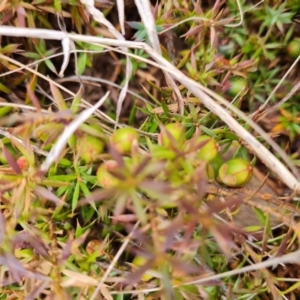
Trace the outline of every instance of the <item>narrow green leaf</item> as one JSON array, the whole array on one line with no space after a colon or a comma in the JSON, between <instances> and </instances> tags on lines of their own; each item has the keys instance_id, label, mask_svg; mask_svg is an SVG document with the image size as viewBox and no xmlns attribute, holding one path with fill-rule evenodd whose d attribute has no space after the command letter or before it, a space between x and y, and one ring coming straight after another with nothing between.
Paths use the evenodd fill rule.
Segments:
<instances>
[{"instance_id":1,"label":"narrow green leaf","mask_svg":"<svg viewBox=\"0 0 300 300\"><path fill-rule=\"evenodd\" d=\"M84 73L86 67L87 59L87 53L83 52L84 53L80 53L78 59L77 64L78 68L77 72L80 76L81 75Z\"/></svg>"},{"instance_id":2,"label":"narrow green leaf","mask_svg":"<svg viewBox=\"0 0 300 300\"><path fill-rule=\"evenodd\" d=\"M0 118L6 115L10 112L11 112L13 108L11 107L1 107L0 110Z\"/></svg>"},{"instance_id":3,"label":"narrow green leaf","mask_svg":"<svg viewBox=\"0 0 300 300\"><path fill-rule=\"evenodd\" d=\"M80 184L80 189L81 189L85 197L91 196L89 195L91 194L90 191L86 185L82 182L80 182L79 186Z\"/></svg>"},{"instance_id":4,"label":"narrow green leaf","mask_svg":"<svg viewBox=\"0 0 300 300\"><path fill-rule=\"evenodd\" d=\"M131 127L135 122L135 119L137 110L136 101L134 102L136 103L134 103L130 112L130 114L128 123Z\"/></svg>"},{"instance_id":5,"label":"narrow green leaf","mask_svg":"<svg viewBox=\"0 0 300 300\"><path fill-rule=\"evenodd\" d=\"M147 222L147 217L142 203L142 199L140 199L137 195L135 191L134 190L131 194L134 207L137 215L140 221L144 224Z\"/></svg>"},{"instance_id":6,"label":"narrow green leaf","mask_svg":"<svg viewBox=\"0 0 300 300\"><path fill-rule=\"evenodd\" d=\"M0 91L5 92L3 93L10 94L11 92L11 90L6 86L0 82Z\"/></svg>"},{"instance_id":7,"label":"narrow green leaf","mask_svg":"<svg viewBox=\"0 0 300 300\"><path fill-rule=\"evenodd\" d=\"M50 86L51 92L52 94L56 104L60 111L69 109L59 89L50 81Z\"/></svg>"},{"instance_id":8,"label":"narrow green leaf","mask_svg":"<svg viewBox=\"0 0 300 300\"><path fill-rule=\"evenodd\" d=\"M145 28L144 24L140 22L132 21L127 22L127 24L132 28L138 30L144 30Z\"/></svg>"},{"instance_id":9,"label":"narrow green leaf","mask_svg":"<svg viewBox=\"0 0 300 300\"><path fill-rule=\"evenodd\" d=\"M39 54L34 52L24 52L26 53L22 53L20 54L28 58L39 59L41 58Z\"/></svg>"},{"instance_id":10,"label":"narrow green leaf","mask_svg":"<svg viewBox=\"0 0 300 300\"><path fill-rule=\"evenodd\" d=\"M23 51L17 48L22 44L10 44L6 46L1 48L0 51L3 54L16 53L21 51Z\"/></svg>"},{"instance_id":11,"label":"narrow green leaf","mask_svg":"<svg viewBox=\"0 0 300 300\"><path fill-rule=\"evenodd\" d=\"M80 87L74 98L72 102L71 106L70 110L71 108L72 113L76 114L79 111L81 103L82 95L83 90L82 87Z\"/></svg>"},{"instance_id":12,"label":"narrow green leaf","mask_svg":"<svg viewBox=\"0 0 300 300\"><path fill-rule=\"evenodd\" d=\"M79 13L78 9L76 5L72 5L69 1L69 4L73 6L71 6L71 13L72 19L74 23L79 34L82 34L82 20Z\"/></svg>"},{"instance_id":13,"label":"narrow green leaf","mask_svg":"<svg viewBox=\"0 0 300 300\"><path fill-rule=\"evenodd\" d=\"M70 175L65 174L63 175L57 175L49 177L48 179L51 180L56 181L54 180L61 181L71 181L76 179L77 177L76 175L68 174Z\"/></svg>"},{"instance_id":14,"label":"narrow green leaf","mask_svg":"<svg viewBox=\"0 0 300 300\"><path fill-rule=\"evenodd\" d=\"M38 13L37 18L45 28L49 29L53 29L53 27L49 21L44 16L40 14L39 15Z\"/></svg>"},{"instance_id":15,"label":"narrow green leaf","mask_svg":"<svg viewBox=\"0 0 300 300\"><path fill-rule=\"evenodd\" d=\"M87 44L87 46L89 50L102 52L103 51L103 47L102 47L98 45L91 44Z\"/></svg>"},{"instance_id":16,"label":"narrow green leaf","mask_svg":"<svg viewBox=\"0 0 300 300\"><path fill-rule=\"evenodd\" d=\"M68 143L69 147L73 149L74 150L76 146L76 142L77 140L75 134L73 134L73 136L72 134L68 140Z\"/></svg>"},{"instance_id":17,"label":"narrow green leaf","mask_svg":"<svg viewBox=\"0 0 300 300\"><path fill-rule=\"evenodd\" d=\"M51 180L45 179L42 181L43 185L50 187L70 187L70 183L63 181Z\"/></svg>"},{"instance_id":18,"label":"narrow green leaf","mask_svg":"<svg viewBox=\"0 0 300 300\"><path fill-rule=\"evenodd\" d=\"M82 182L80 182L80 187L83 193L86 198L90 196L91 192L90 194L90 191L86 185ZM91 202L91 205L94 210L94 211L98 213L98 211L95 205L95 203Z\"/></svg>"},{"instance_id":19,"label":"narrow green leaf","mask_svg":"<svg viewBox=\"0 0 300 300\"><path fill-rule=\"evenodd\" d=\"M93 184L93 185L97 183L97 177L92 175L82 174L82 177L84 181L89 183Z\"/></svg>"},{"instance_id":20,"label":"narrow green leaf","mask_svg":"<svg viewBox=\"0 0 300 300\"><path fill-rule=\"evenodd\" d=\"M87 55L86 56L86 67L92 67L92 63L91 56Z\"/></svg>"},{"instance_id":21,"label":"narrow green leaf","mask_svg":"<svg viewBox=\"0 0 300 300\"><path fill-rule=\"evenodd\" d=\"M299 290L300 284L300 282L297 282L290 287L284 291L279 294L284 295L290 293L295 290L297 290L295 289Z\"/></svg>"},{"instance_id":22,"label":"narrow green leaf","mask_svg":"<svg viewBox=\"0 0 300 300\"><path fill-rule=\"evenodd\" d=\"M56 12L61 13L62 11L61 0L54 0L54 7L56 11Z\"/></svg>"},{"instance_id":23,"label":"narrow green leaf","mask_svg":"<svg viewBox=\"0 0 300 300\"><path fill-rule=\"evenodd\" d=\"M42 56L45 52L46 53L47 50L45 40L41 39L39 39L39 41L37 45L36 44L36 49Z\"/></svg>"},{"instance_id":24,"label":"narrow green leaf","mask_svg":"<svg viewBox=\"0 0 300 300\"><path fill-rule=\"evenodd\" d=\"M52 60L45 60L45 63L46 65L53 73L58 74L56 69L54 65L51 61Z\"/></svg>"},{"instance_id":25,"label":"narrow green leaf","mask_svg":"<svg viewBox=\"0 0 300 300\"><path fill-rule=\"evenodd\" d=\"M68 185L64 186L62 186L57 189L56 194L59 198L61 196L71 187Z\"/></svg>"},{"instance_id":26,"label":"narrow green leaf","mask_svg":"<svg viewBox=\"0 0 300 300\"><path fill-rule=\"evenodd\" d=\"M80 187L80 183L78 182L77 181L74 191L72 201L72 210L73 214L75 210L76 209L79 198Z\"/></svg>"}]
</instances>

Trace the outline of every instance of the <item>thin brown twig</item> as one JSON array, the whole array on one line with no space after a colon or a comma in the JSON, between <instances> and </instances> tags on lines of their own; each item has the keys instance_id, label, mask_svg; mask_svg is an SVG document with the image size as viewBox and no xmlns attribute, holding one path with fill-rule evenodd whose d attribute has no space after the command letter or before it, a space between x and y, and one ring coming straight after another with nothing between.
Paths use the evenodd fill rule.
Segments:
<instances>
[{"instance_id":1,"label":"thin brown twig","mask_svg":"<svg viewBox=\"0 0 300 300\"><path fill-rule=\"evenodd\" d=\"M272 203L276 205L281 209L283 210L285 209L294 214L299 214L300 216L300 209L288 202L283 200L289 200L289 197L279 197L273 194L267 193L263 193L257 192L257 190L245 188L228 188L221 186L216 183L209 183L207 187L207 193L226 197L229 197L234 195L238 195L243 196L243 198L247 203L247 199L251 199L254 197L259 198L267 203Z\"/></svg>"}]
</instances>

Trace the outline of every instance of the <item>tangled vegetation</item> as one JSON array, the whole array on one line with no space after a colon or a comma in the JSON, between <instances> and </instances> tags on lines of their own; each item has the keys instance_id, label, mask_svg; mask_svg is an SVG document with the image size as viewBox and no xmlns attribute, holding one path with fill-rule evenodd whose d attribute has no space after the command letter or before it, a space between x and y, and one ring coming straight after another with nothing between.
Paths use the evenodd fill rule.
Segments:
<instances>
[{"instance_id":1,"label":"tangled vegetation","mask_svg":"<svg viewBox=\"0 0 300 300\"><path fill-rule=\"evenodd\" d=\"M299 0L282 1L210 0L146 1L34 0L1 0L0 8L0 299L189 299L296 299L300 298L298 246L300 235L297 189L293 180L299 179L300 154L299 149L299 110L300 8Z\"/></svg>"}]
</instances>

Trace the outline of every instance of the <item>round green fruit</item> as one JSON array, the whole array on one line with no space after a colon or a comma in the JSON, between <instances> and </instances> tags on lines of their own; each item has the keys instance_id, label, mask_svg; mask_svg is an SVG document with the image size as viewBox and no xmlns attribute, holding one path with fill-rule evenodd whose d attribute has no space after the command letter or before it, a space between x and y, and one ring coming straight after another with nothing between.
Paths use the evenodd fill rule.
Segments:
<instances>
[{"instance_id":1,"label":"round green fruit","mask_svg":"<svg viewBox=\"0 0 300 300\"><path fill-rule=\"evenodd\" d=\"M96 161L98 157L99 154L103 153L104 149L105 146L103 141L96 137L85 135L79 139L78 142L78 149L80 153L81 157L81 159L85 161L86 163L90 163Z\"/></svg>"},{"instance_id":2,"label":"round green fruit","mask_svg":"<svg viewBox=\"0 0 300 300\"><path fill-rule=\"evenodd\" d=\"M65 230L71 230L73 228L71 224L68 222L66 222L63 227Z\"/></svg>"},{"instance_id":3,"label":"round green fruit","mask_svg":"<svg viewBox=\"0 0 300 300\"><path fill-rule=\"evenodd\" d=\"M246 79L242 77L234 77L229 80L230 84L230 86L228 90L227 89L227 94L230 96L234 97L238 95L241 92L246 90L248 86L248 83Z\"/></svg>"},{"instance_id":4,"label":"round green fruit","mask_svg":"<svg viewBox=\"0 0 300 300\"><path fill-rule=\"evenodd\" d=\"M216 141L211 137L209 136L203 135L198 138L197 139L197 143L202 145L200 149L198 150L196 158L206 161L210 161L214 159L218 154L218 145Z\"/></svg>"},{"instance_id":5,"label":"round green fruit","mask_svg":"<svg viewBox=\"0 0 300 300\"><path fill-rule=\"evenodd\" d=\"M118 167L118 165L116 161L112 160L108 160L108 161L103 162L99 167L97 171L97 177L98 183L101 187L106 188L110 188L116 186L118 183L120 181L109 172L110 171L116 170Z\"/></svg>"},{"instance_id":6,"label":"round green fruit","mask_svg":"<svg viewBox=\"0 0 300 300\"><path fill-rule=\"evenodd\" d=\"M251 179L253 171L253 168L250 162L240 158L236 158L230 160L226 162L220 167L219 172L219 178L222 183L230 187L237 187L241 186L245 184Z\"/></svg>"},{"instance_id":7,"label":"round green fruit","mask_svg":"<svg viewBox=\"0 0 300 300\"><path fill-rule=\"evenodd\" d=\"M139 139L139 135L137 131L133 128L129 127L124 127L126 128L121 128L115 131L111 137L110 140L112 146L121 154L126 155L124 154L129 154L131 151L132 146L133 142L138 143Z\"/></svg>"},{"instance_id":8,"label":"round green fruit","mask_svg":"<svg viewBox=\"0 0 300 300\"><path fill-rule=\"evenodd\" d=\"M296 59L300 54L300 40L298 39L296 39L292 41L288 44L287 48L287 52L290 57L294 59Z\"/></svg>"},{"instance_id":9,"label":"round green fruit","mask_svg":"<svg viewBox=\"0 0 300 300\"><path fill-rule=\"evenodd\" d=\"M170 140L169 135L171 136L179 147L183 145L185 141L185 129L181 124L177 123L170 123L165 126L165 131L163 130L160 132L158 140L159 144L166 147L169 147L172 143ZM165 132L166 130L168 133L168 134Z\"/></svg>"}]
</instances>

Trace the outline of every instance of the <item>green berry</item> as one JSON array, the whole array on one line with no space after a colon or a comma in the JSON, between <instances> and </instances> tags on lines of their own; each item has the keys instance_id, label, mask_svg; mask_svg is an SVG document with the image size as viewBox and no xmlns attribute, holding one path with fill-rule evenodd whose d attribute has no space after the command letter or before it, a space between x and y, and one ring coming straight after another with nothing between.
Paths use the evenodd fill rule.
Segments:
<instances>
[{"instance_id":1,"label":"green berry","mask_svg":"<svg viewBox=\"0 0 300 300\"><path fill-rule=\"evenodd\" d=\"M98 183L101 187L105 188L109 188L113 187L119 183L118 179L112 175L109 171L112 171L117 169L118 167L118 165L116 161L112 160L107 160L109 161L106 161L100 165L97 171L97 177Z\"/></svg>"},{"instance_id":2,"label":"green berry","mask_svg":"<svg viewBox=\"0 0 300 300\"><path fill-rule=\"evenodd\" d=\"M230 86L228 90L227 89L227 94L232 97L233 97L237 96L240 92L245 91L247 88L248 84L246 79L242 77L234 77L229 80L230 84Z\"/></svg>"},{"instance_id":3,"label":"green berry","mask_svg":"<svg viewBox=\"0 0 300 300\"><path fill-rule=\"evenodd\" d=\"M250 162L240 158L236 158L230 160L226 162L220 167L219 172L219 178L222 183L230 187L237 187L241 186L245 184L250 180L252 176L253 168Z\"/></svg>"},{"instance_id":4,"label":"green berry","mask_svg":"<svg viewBox=\"0 0 300 300\"><path fill-rule=\"evenodd\" d=\"M161 131L159 135L159 139L158 140L160 145L167 147L169 147L172 143L170 140L169 136L170 135L176 143L178 147L180 147L184 144L185 140L185 129L181 124L175 123L170 123L165 126L164 130ZM170 134L169 135L168 134L164 131L166 131Z\"/></svg>"},{"instance_id":5,"label":"green berry","mask_svg":"<svg viewBox=\"0 0 300 300\"><path fill-rule=\"evenodd\" d=\"M85 163L88 163L93 162L97 160L99 154L103 153L104 149L104 145L105 146L103 141L96 137L85 135L79 139L78 144L78 148L80 155L81 159L85 161Z\"/></svg>"},{"instance_id":6,"label":"green berry","mask_svg":"<svg viewBox=\"0 0 300 300\"><path fill-rule=\"evenodd\" d=\"M214 159L218 154L218 145L215 140L211 137L209 136L203 135L196 139L198 144L202 144L201 148L198 150L196 158L206 161L210 161Z\"/></svg>"},{"instance_id":7,"label":"green berry","mask_svg":"<svg viewBox=\"0 0 300 300\"><path fill-rule=\"evenodd\" d=\"M72 225L68 222L65 222L64 226L62 227L66 230L71 230L72 229Z\"/></svg>"},{"instance_id":8,"label":"green berry","mask_svg":"<svg viewBox=\"0 0 300 300\"><path fill-rule=\"evenodd\" d=\"M134 143L138 144L139 139L139 135L137 131L133 128L129 127L125 127L127 128L123 128L116 130L110 139L111 144L119 153L124 155L130 153L132 148L132 144Z\"/></svg>"},{"instance_id":9,"label":"green berry","mask_svg":"<svg viewBox=\"0 0 300 300\"><path fill-rule=\"evenodd\" d=\"M296 59L300 54L300 40L298 39L296 39L292 41L288 44L287 48L287 52L290 57L294 59Z\"/></svg>"}]
</instances>

